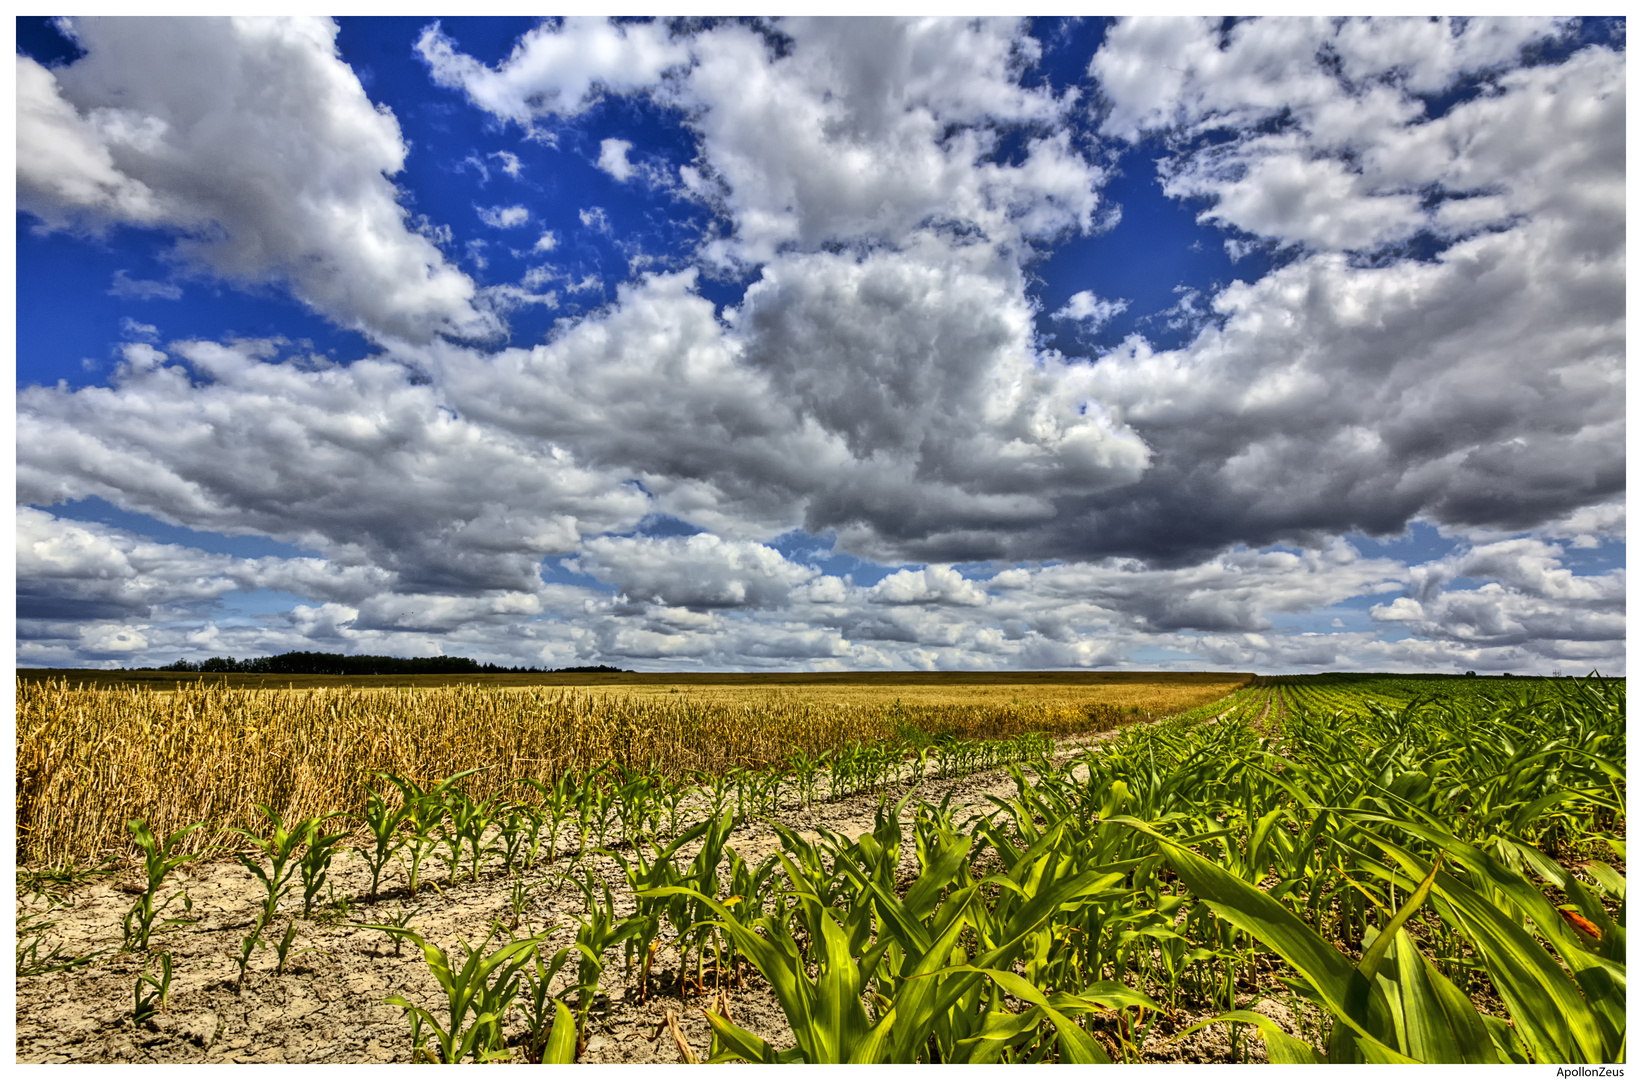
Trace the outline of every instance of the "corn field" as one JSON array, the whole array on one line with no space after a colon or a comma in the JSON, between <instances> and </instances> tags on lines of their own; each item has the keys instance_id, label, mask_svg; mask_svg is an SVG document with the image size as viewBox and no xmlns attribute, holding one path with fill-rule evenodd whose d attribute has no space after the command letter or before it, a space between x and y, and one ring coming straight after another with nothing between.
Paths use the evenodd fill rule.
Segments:
<instances>
[{"instance_id":1,"label":"corn field","mask_svg":"<svg viewBox=\"0 0 1642 1080\"><path fill-rule=\"evenodd\" d=\"M657 699L641 707L561 694L288 692L201 690L103 700L59 686L19 691L19 846L38 861L115 849L128 832L146 863L149 885L127 914L124 950L147 952L165 937L168 869L234 834L239 862L267 888L249 943L301 889L307 919L333 852L351 833L372 873L367 904L390 862L405 866L412 898L425 880L510 879L520 904L534 868L549 867L583 897L574 940L558 949L497 919L483 941L451 956L406 921L356 924L419 946L447 1000L389 998L409 1024L409 1060L572 1062L585 1053L590 1016L614 974L640 1002L666 989L698 1002L712 1027L708 1061L905 1063L1138 1062L1144 1047L1212 1025L1230 1032L1232 1058L1292 1063L1609 1063L1625 1058L1625 693L1623 680L1484 680L1325 676L1262 681L1164 720L1082 706L917 711L897 704L843 713L787 701L780 717ZM856 836L773 824L780 850L751 864L728 842L737 825L785 807L865 794L880 799L873 829ZM928 778L1005 768L1015 791L968 813L919 797ZM771 1039L732 1020L731 996L754 989L774 995L791 1037ZM1080 751L1056 754L1051 735L1116 727L1116 734ZM1299 1021L1284 1027L1252 1004L1285 997Z\"/></svg>"}]
</instances>

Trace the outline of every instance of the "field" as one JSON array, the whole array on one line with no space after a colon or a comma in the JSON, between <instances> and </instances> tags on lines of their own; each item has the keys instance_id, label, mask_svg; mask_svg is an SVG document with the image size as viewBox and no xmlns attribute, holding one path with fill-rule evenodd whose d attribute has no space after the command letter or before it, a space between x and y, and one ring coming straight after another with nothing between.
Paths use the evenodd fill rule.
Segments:
<instances>
[{"instance_id":1,"label":"field","mask_svg":"<svg viewBox=\"0 0 1642 1080\"><path fill-rule=\"evenodd\" d=\"M539 687L270 690L213 685L95 690L19 681L19 1061L753 1060L758 1061L1304 1061L1613 1062L1624 1058L1624 681L1320 676L1147 686L1143 679L1051 683L1017 676L1012 684L756 687L661 681L624 695Z\"/></svg>"}]
</instances>

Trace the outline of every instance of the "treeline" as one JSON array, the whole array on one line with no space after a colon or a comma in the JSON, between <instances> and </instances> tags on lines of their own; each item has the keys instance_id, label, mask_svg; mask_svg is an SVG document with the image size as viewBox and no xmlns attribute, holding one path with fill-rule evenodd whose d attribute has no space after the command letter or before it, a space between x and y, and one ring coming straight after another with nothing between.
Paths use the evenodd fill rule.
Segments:
<instances>
[{"instance_id":1,"label":"treeline","mask_svg":"<svg viewBox=\"0 0 1642 1080\"><path fill-rule=\"evenodd\" d=\"M367 676L372 675L477 674L616 673L624 673L628 670L605 665L577 666L554 669L531 667L505 667L461 657L445 656L414 658L305 652L289 652L284 654L236 660L232 657L215 657L196 662L183 659L158 668L138 668L133 670L192 673Z\"/></svg>"}]
</instances>

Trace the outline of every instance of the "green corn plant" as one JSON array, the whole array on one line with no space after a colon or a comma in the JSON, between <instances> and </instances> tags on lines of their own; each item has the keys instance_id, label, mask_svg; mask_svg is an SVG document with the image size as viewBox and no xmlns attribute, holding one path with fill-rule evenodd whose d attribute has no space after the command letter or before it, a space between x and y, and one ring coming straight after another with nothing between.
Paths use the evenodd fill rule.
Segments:
<instances>
[{"instance_id":1,"label":"green corn plant","mask_svg":"<svg viewBox=\"0 0 1642 1080\"><path fill-rule=\"evenodd\" d=\"M1570 897L1595 935L1550 902L1527 878L1481 850L1439 829L1398 821L1395 827L1436 847L1440 853L1430 872L1433 903L1443 920L1460 928L1479 954L1513 1021L1513 1030L1530 1060L1613 1062L1623 1058L1625 1039L1625 975L1623 922L1612 917L1578 880L1543 855L1531 858L1536 868ZM1369 835L1368 841L1391 856L1407 876L1421 868L1420 859L1391 841ZM1524 924L1524 919L1556 952L1552 957ZM1445 857L1464 875L1441 872L1438 867ZM1506 1043L1500 1025L1489 1025L1497 1043Z\"/></svg>"},{"instance_id":2,"label":"green corn plant","mask_svg":"<svg viewBox=\"0 0 1642 1080\"><path fill-rule=\"evenodd\" d=\"M616 917L614 898L609 886L592 871L584 869L580 878L565 877L581 890L588 913L580 918L573 948L578 960L577 981L573 988L577 994L575 1025L577 1056L585 1047L585 1029L606 963L605 957L609 950L639 932L641 922L635 918L621 920Z\"/></svg>"},{"instance_id":3,"label":"green corn plant","mask_svg":"<svg viewBox=\"0 0 1642 1080\"><path fill-rule=\"evenodd\" d=\"M482 831L484 810L464 793L454 789L442 793L443 812L441 816L439 838L447 850L440 855L447 867L446 883L454 883L462 859L464 845L468 836L474 831L476 824Z\"/></svg>"},{"instance_id":4,"label":"green corn plant","mask_svg":"<svg viewBox=\"0 0 1642 1080\"><path fill-rule=\"evenodd\" d=\"M1293 1063L1408 1062L1492 1064L1501 1062L1495 1030L1464 995L1421 954L1403 927L1445 877L1444 893L1454 896L1459 885L1434 862L1418 881L1403 879L1410 892L1404 904L1367 940L1363 958L1354 964L1280 904L1254 886L1133 818L1117 817L1112 822L1150 835L1190 890L1222 918L1280 955L1300 976L1299 988L1334 1017L1334 1025L1323 1051L1285 1035L1264 1017L1236 1009L1217 1019L1253 1024L1260 1030L1272 1061Z\"/></svg>"},{"instance_id":5,"label":"green corn plant","mask_svg":"<svg viewBox=\"0 0 1642 1080\"><path fill-rule=\"evenodd\" d=\"M371 879L367 894L369 901L375 902L383 873L387 864L406 843L406 837L401 829L411 816L407 805L392 806L382 794L374 789L366 788L366 807L361 819L371 837L372 845L369 849L361 847L355 849L365 861L371 872Z\"/></svg>"},{"instance_id":6,"label":"green corn plant","mask_svg":"<svg viewBox=\"0 0 1642 1080\"><path fill-rule=\"evenodd\" d=\"M251 955L256 948L266 948L267 944L261 935L266 924L260 912L258 918L253 922L250 932L240 939L239 950L234 958L238 969L238 975L235 985L235 994L240 993L247 973Z\"/></svg>"},{"instance_id":7,"label":"green corn plant","mask_svg":"<svg viewBox=\"0 0 1642 1080\"><path fill-rule=\"evenodd\" d=\"M785 762L786 770L793 780L796 789L800 807L807 807L818 800L818 778L826 763L826 755L810 755L795 747L788 752Z\"/></svg>"},{"instance_id":8,"label":"green corn plant","mask_svg":"<svg viewBox=\"0 0 1642 1080\"><path fill-rule=\"evenodd\" d=\"M502 807L496 816L497 832L493 845L502 856L504 874L511 875L527 851L532 833L540 828L543 815L539 808L510 804Z\"/></svg>"},{"instance_id":9,"label":"green corn plant","mask_svg":"<svg viewBox=\"0 0 1642 1080\"><path fill-rule=\"evenodd\" d=\"M324 833L320 827L321 823L331 817L340 816L342 812L336 812L311 821L304 833L305 848L299 864L303 891L303 918L309 917L314 901L326 886L328 874L336 848L349 835L346 830L333 833Z\"/></svg>"},{"instance_id":10,"label":"green corn plant","mask_svg":"<svg viewBox=\"0 0 1642 1080\"><path fill-rule=\"evenodd\" d=\"M815 977L809 976L806 960L787 928L785 919L765 916L749 926L739 922L729 909L691 888L669 887L650 892L656 897L686 895L718 916L716 924L732 936L737 946L770 982L787 1017L798 1045L790 1051L777 1051L766 1041L709 1010L707 1015L714 1031L714 1061L741 1059L760 1063L878 1061L882 1058L853 1056L851 1050L861 1044L874 1025L861 999L889 942L876 947L863 958L850 955L848 937L831 912L820 911L814 923L820 928L822 945Z\"/></svg>"},{"instance_id":11,"label":"green corn plant","mask_svg":"<svg viewBox=\"0 0 1642 1080\"><path fill-rule=\"evenodd\" d=\"M527 1030L525 1053L527 1062L535 1064L571 1064L575 1062L577 1041L574 1017L565 1003L550 993L550 982L567 960L570 950L560 948L549 964L544 964L538 950L531 953L532 967L524 970L523 1007Z\"/></svg>"},{"instance_id":12,"label":"green corn plant","mask_svg":"<svg viewBox=\"0 0 1642 1080\"><path fill-rule=\"evenodd\" d=\"M469 881L477 880L483 858L492 851L492 847L486 844L484 838L486 831L495 820L500 809L498 801L493 799L475 803L472 815L460 824L459 830L469 852Z\"/></svg>"},{"instance_id":13,"label":"green corn plant","mask_svg":"<svg viewBox=\"0 0 1642 1080\"><path fill-rule=\"evenodd\" d=\"M146 962L134 988L134 1006L132 1014L133 1026L139 1028L150 1021L157 1013L164 1010L172 978L172 955L167 952L158 954L160 969L158 974L149 974Z\"/></svg>"},{"instance_id":14,"label":"green corn plant","mask_svg":"<svg viewBox=\"0 0 1642 1080\"><path fill-rule=\"evenodd\" d=\"M193 922L189 914L192 904L185 891L179 890L161 900L157 899L164 880L175 868L207 853L203 851L180 856L176 852L185 837L204 823L199 823L173 832L161 842L150 830L145 820L137 819L126 823L132 838L144 855L145 889L123 917L123 950L147 949L150 937L156 929ZM183 899L184 915L162 919L163 914L178 897Z\"/></svg>"},{"instance_id":15,"label":"green corn plant","mask_svg":"<svg viewBox=\"0 0 1642 1080\"><path fill-rule=\"evenodd\" d=\"M732 849L726 848L725 854L730 896L723 902L744 921L754 920L763 915L775 889L775 875L781 865L776 855L769 855L755 867L751 866ZM737 988L744 986L741 974L743 958L731 938L727 952L732 979ZM652 888L677 882L654 881L637 887Z\"/></svg>"},{"instance_id":16,"label":"green corn plant","mask_svg":"<svg viewBox=\"0 0 1642 1080\"><path fill-rule=\"evenodd\" d=\"M525 863L527 869L533 868L543 843L542 828L546 827L547 862L552 863L558 855L557 843L563 825L574 804L575 780L572 774L566 772L561 774L550 784L532 777L522 778L514 782L527 786L537 793L539 803L532 811L526 804L520 807L529 815L532 827Z\"/></svg>"},{"instance_id":17,"label":"green corn plant","mask_svg":"<svg viewBox=\"0 0 1642 1080\"><path fill-rule=\"evenodd\" d=\"M257 808L270 820L272 833L265 837L244 829L236 828L232 830L249 840L269 862L269 867L265 870L259 857L243 852L235 852L235 859L263 883L265 894L260 922L264 926L273 921L278 903L290 891L301 864L296 859L296 851L320 819L302 819L287 831L281 814L260 803Z\"/></svg>"},{"instance_id":18,"label":"green corn plant","mask_svg":"<svg viewBox=\"0 0 1642 1080\"><path fill-rule=\"evenodd\" d=\"M516 931L523 917L524 910L529 906L534 895L548 880L544 879L532 884L526 884L523 876L512 878L508 900L511 911L511 920L508 929L510 933Z\"/></svg>"},{"instance_id":19,"label":"green corn plant","mask_svg":"<svg viewBox=\"0 0 1642 1080\"><path fill-rule=\"evenodd\" d=\"M704 823L706 827L701 833L702 846L679 878L681 883L709 896L717 896L719 889L719 866L723 860L727 842L736 827L736 819L727 813ZM701 988L705 958L705 949L714 932L714 928L706 924L706 911L698 904L691 903L686 911L681 912L678 907L669 907L669 915L673 922L680 956L678 993L682 999L685 991L687 961L690 942L693 937L696 956L696 985Z\"/></svg>"},{"instance_id":20,"label":"green corn plant","mask_svg":"<svg viewBox=\"0 0 1642 1080\"><path fill-rule=\"evenodd\" d=\"M294 942L297 930L295 920L288 920L286 929L280 940L273 945L277 957L276 976L282 976L289 958L293 955L300 955L306 952L313 952L313 948L302 949L292 953L291 948Z\"/></svg>"},{"instance_id":21,"label":"green corn plant","mask_svg":"<svg viewBox=\"0 0 1642 1080\"><path fill-rule=\"evenodd\" d=\"M659 830L661 813L660 794L664 782L653 764L647 768L623 769L615 794L614 809L621 830L620 839L623 844L630 846L637 844L642 838L653 835Z\"/></svg>"},{"instance_id":22,"label":"green corn plant","mask_svg":"<svg viewBox=\"0 0 1642 1080\"><path fill-rule=\"evenodd\" d=\"M676 837L664 848L652 843L649 857L637 846L630 857L618 852L611 852L612 857L621 868L629 887L637 894L642 891L678 884L685 879L676 862L679 849L701 838L714 824L709 818ZM625 969L632 974L637 959L640 1001L649 999L650 974L659 938L662 916L669 913L669 902L640 896L636 902L636 911L630 920L634 933L626 940ZM685 901L675 901L676 913L672 920L678 931L689 924ZM680 971L682 976L684 961L682 938L681 945Z\"/></svg>"},{"instance_id":23,"label":"green corn plant","mask_svg":"<svg viewBox=\"0 0 1642 1080\"><path fill-rule=\"evenodd\" d=\"M420 906L408 909L401 905L397 914L386 922L384 931L394 943L395 955L400 955L404 939L404 932L412 929L410 925L412 919L424 909ZM378 924L373 924L354 922L349 925L361 928L378 928Z\"/></svg>"},{"instance_id":24,"label":"green corn plant","mask_svg":"<svg viewBox=\"0 0 1642 1080\"><path fill-rule=\"evenodd\" d=\"M446 813L445 796L458 781L485 768L477 767L452 775L426 790L414 780L391 773L378 774L399 789L410 827L407 831L405 847L409 853L408 880L409 890L413 897L418 890L420 865L439 840L439 827Z\"/></svg>"},{"instance_id":25,"label":"green corn plant","mask_svg":"<svg viewBox=\"0 0 1642 1080\"><path fill-rule=\"evenodd\" d=\"M697 789L701 792L707 804L706 812L708 817L717 818L729 804L734 785L730 769L721 772L713 773L697 771L691 775Z\"/></svg>"},{"instance_id":26,"label":"green corn plant","mask_svg":"<svg viewBox=\"0 0 1642 1080\"><path fill-rule=\"evenodd\" d=\"M374 924L367 927L410 940L421 949L428 967L446 994L443 1026L433 1013L396 994L384 1000L401 1008L418 1029L424 1024L432 1028L443 1063L456 1064L471 1056L479 1062L505 1053L501 1022L520 987L522 969L546 935L514 940L487 954L483 952L495 934L494 929L476 949L463 943L466 958L460 969L454 966L449 955L413 930L385 924Z\"/></svg>"},{"instance_id":27,"label":"green corn plant","mask_svg":"<svg viewBox=\"0 0 1642 1080\"><path fill-rule=\"evenodd\" d=\"M668 835L677 835L681 829L681 822L686 802L699 790L688 783L663 780L657 795L666 813L666 827Z\"/></svg>"},{"instance_id":28,"label":"green corn plant","mask_svg":"<svg viewBox=\"0 0 1642 1080\"><path fill-rule=\"evenodd\" d=\"M584 859L589 850L591 840L596 832L601 838L606 825L605 817L611 805L605 791L606 783L601 775L610 765L606 763L580 777L573 792L574 806L576 813L578 848L575 858L578 862Z\"/></svg>"}]
</instances>

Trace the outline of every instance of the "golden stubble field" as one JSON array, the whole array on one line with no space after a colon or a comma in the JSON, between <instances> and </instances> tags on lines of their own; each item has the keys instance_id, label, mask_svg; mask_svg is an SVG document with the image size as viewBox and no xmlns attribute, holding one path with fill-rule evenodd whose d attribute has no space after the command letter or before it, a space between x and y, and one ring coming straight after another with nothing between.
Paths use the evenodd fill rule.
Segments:
<instances>
[{"instance_id":1,"label":"golden stubble field","mask_svg":"<svg viewBox=\"0 0 1642 1080\"><path fill-rule=\"evenodd\" d=\"M811 755L912 732L969 739L1010 738L1031 732L1062 736L1172 715L1224 696L1254 676L1216 673L964 673L618 675L343 677L220 676L155 678L161 673L64 673L44 681L28 671L18 679L17 749L18 859L22 865L103 859L126 848L125 822L141 817L158 832L206 822L189 844L196 847L259 823L264 805L290 818L359 809L365 784L386 772L430 782L471 769L487 770L471 781L475 797L487 798L524 776L545 780L602 766L652 768L671 775L776 766L794 752Z\"/></svg>"}]
</instances>

